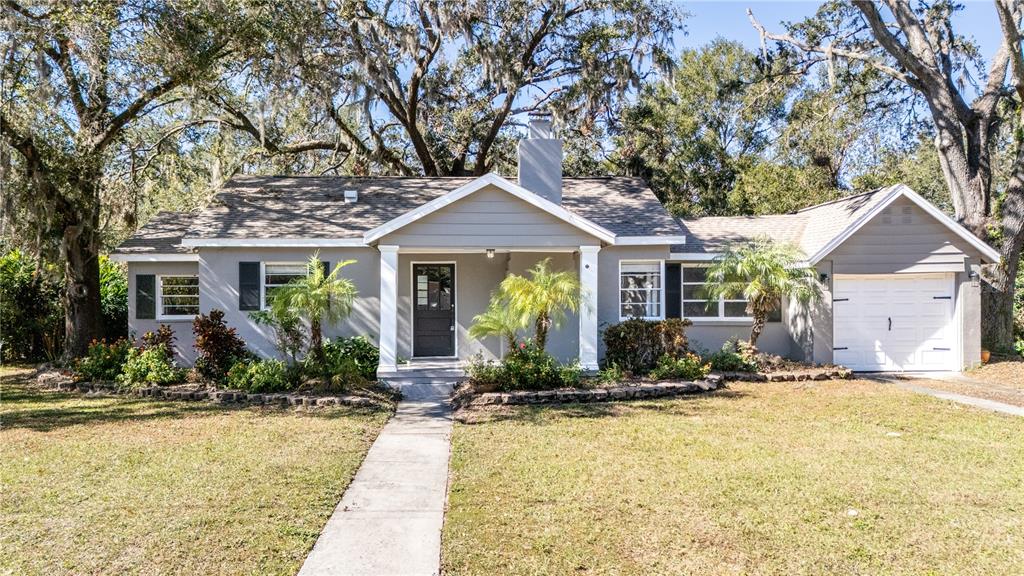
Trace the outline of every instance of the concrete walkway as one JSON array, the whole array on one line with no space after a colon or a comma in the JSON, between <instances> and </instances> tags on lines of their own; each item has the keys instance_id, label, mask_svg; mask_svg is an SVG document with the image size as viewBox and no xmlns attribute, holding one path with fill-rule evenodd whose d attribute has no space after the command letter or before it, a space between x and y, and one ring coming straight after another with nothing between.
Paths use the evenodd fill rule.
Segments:
<instances>
[{"instance_id":1,"label":"concrete walkway","mask_svg":"<svg viewBox=\"0 0 1024 576\"><path fill-rule=\"evenodd\" d=\"M912 383L913 381L902 380L890 377L880 376L879 379L887 383L893 384L900 388L946 400L956 402L974 407L1012 415L1024 417L1024 408L1001 402L934 389Z\"/></svg>"},{"instance_id":2,"label":"concrete walkway","mask_svg":"<svg viewBox=\"0 0 1024 576\"><path fill-rule=\"evenodd\" d=\"M437 575L440 570L441 532L445 508L452 422L448 398L451 392L451 384L403 387L403 401L399 403L396 413L379 435L299 572L299 576L372 575Z\"/></svg>"}]
</instances>

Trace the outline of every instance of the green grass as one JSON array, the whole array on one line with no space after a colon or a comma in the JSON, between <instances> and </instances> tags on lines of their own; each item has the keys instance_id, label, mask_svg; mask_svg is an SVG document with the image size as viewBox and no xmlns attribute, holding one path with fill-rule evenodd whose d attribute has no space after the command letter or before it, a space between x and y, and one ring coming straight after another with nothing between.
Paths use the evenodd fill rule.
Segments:
<instances>
[{"instance_id":1,"label":"green grass","mask_svg":"<svg viewBox=\"0 0 1024 576\"><path fill-rule=\"evenodd\" d=\"M119 397L86 398L80 395L41 392L20 381L17 371L7 369L0 383L0 513L0 574L295 574L388 415L341 408L305 412L288 409L226 408L207 403L157 402Z\"/></svg>"},{"instance_id":2,"label":"green grass","mask_svg":"<svg viewBox=\"0 0 1024 576\"><path fill-rule=\"evenodd\" d=\"M1022 418L989 413L864 381L810 384L736 384L717 394L662 402L557 408L524 407L505 412L484 423L457 425L454 435L449 509L443 535L443 564L448 574L1018 574L1024 564L1024 422Z\"/></svg>"}]
</instances>

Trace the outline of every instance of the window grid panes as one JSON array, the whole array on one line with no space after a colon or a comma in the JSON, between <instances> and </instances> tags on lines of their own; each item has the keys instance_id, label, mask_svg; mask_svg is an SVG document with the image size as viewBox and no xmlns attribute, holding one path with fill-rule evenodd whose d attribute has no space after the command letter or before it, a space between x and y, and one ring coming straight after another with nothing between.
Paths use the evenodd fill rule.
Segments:
<instances>
[{"instance_id":1,"label":"window grid panes","mask_svg":"<svg viewBox=\"0 0 1024 576\"><path fill-rule=\"evenodd\" d=\"M306 263L268 263L264 265L263 292L264 308L268 307L272 301L273 293L278 289L294 280L302 278L307 275L307 267Z\"/></svg>"},{"instance_id":2,"label":"window grid panes","mask_svg":"<svg viewBox=\"0 0 1024 576\"><path fill-rule=\"evenodd\" d=\"M662 281L662 266L660 262L631 263L624 262L620 263L620 318L659 318L663 315L661 307L663 286Z\"/></svg>"},{"instance_id":3,"label":"window grid panes","mask_svg":"<svg viewBox=\"0 0 1024 576\"><path fill-rule=\"evenodd\" d=\"M745 299L720 299L716 302L708 303L706 294L707 270L703 267L683 267L682 272L682 314L684 318L699 319L706 318L729 319L746 319L751 317L746 310L747 303ZM781 306L776 306L775 310L769 315L768 322L781 322Z\"/></svg>"},{"instance_id":4,"label":"window grid panes","mask_svg":"<svg viewBox=\"0 0 1024 576\"><path fill-rule=\"evenodd\" d=\"M161 318L182 317L191 317L199 314L199 285L197 276L160 276L160 314Z\"/></svg>"}]
</instances>

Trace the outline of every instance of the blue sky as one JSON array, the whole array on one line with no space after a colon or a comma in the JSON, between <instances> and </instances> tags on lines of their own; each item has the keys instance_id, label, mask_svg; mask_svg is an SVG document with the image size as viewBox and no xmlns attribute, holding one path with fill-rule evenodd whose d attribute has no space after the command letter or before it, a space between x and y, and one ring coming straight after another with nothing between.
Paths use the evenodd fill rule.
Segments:
<instances>
[{"instance_id":1,"label":"blue sky","mask_svg":"<svg viewBox=\"0 0 1024 576\"><path fill-rule=\"evenodd\" d=\"M782 31L781 21L796 21L813 14L822 2L810 1L730 0L694 1L680 3L691 15L686 22L686 35L677 35L675 42L676 49L701 46L719 36L742 42L752 50L760 47L758 35L750 24L745 11L750 7L759 21L772 31ZM998 47L1001 37L998 19L992 0L963 1L964 9L955 16L954 29L974 39L979 45L987 64Z\"/></svg>"}]
</instances>

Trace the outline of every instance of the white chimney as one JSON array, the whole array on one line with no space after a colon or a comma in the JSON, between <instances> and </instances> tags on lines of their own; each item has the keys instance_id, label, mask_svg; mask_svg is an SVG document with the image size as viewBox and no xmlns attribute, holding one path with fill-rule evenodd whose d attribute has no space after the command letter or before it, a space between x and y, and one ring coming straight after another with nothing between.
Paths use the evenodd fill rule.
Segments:
<instances>
[{"instance_id":1,"label":"white chimney","mask_svg":"<svg viewBox=\"0 0 1024 576\"><path fill-rule=\"evenodd\" d=\"M349 204L357 202L358 198L358 191L354 189L345 189L344 192L344 203Z\"/></svg>"},{"instance_id":2,"label":"white chimney","mask_svg":"<svg viewBox=\"0 0 1024 576\"><path fill-rule=\"evenodd\" d=\"M562 140L553 137L551 117L550 113L539 112L529 114L529 137L518 142L518 177L519 185L557 204L561 203L562 185Z\"/></svg>"}]
</instances>

